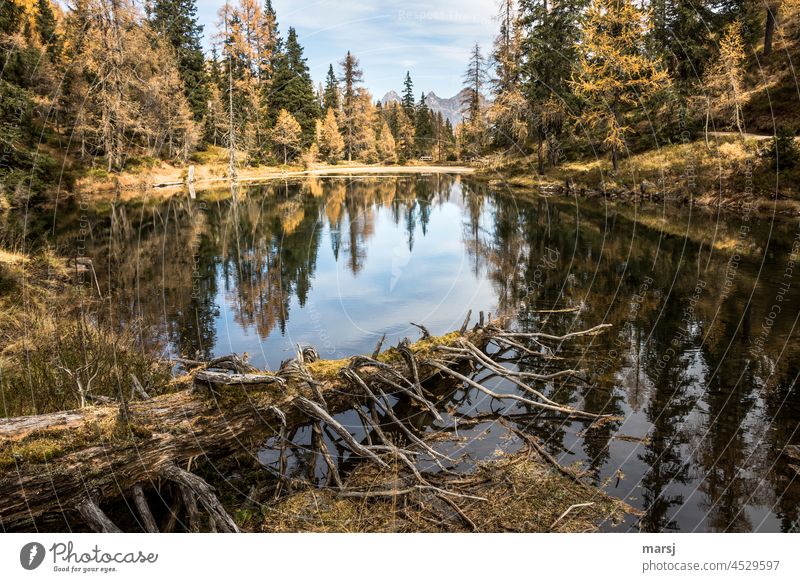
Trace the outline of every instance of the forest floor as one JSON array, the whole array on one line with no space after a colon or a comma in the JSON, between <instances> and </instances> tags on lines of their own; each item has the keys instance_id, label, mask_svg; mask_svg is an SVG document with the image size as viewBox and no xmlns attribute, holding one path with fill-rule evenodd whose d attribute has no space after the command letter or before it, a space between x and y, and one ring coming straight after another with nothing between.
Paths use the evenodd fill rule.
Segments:
<instances>
[{"instance_id":1,"label":"forest floor","mask_svg":"<svg viewBox=\"0 0 800 582\"><path fill-rule=\"evenodd\" d=\"M483 159L476 176L490 181L492 185L511 189L514 193L555 194L592 198L599 197L623 202L646 201L692 204L737 212L752 212L800 215L800 165L776 173L774 162L766 153L771 141L761 136L718 133L709 135L709 140L702 139L622 156L618 171L614 173L607 155L568 161L555 168L548 168L543 175L537 172L536 156L518 157L495 156Z\"/></svg>"}]
</instances>

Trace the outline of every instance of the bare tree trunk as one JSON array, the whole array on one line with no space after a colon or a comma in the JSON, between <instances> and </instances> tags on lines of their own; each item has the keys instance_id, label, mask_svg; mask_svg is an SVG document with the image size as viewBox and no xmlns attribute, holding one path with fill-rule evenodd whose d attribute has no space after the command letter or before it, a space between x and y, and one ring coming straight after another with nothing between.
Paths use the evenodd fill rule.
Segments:
<instances>
[{"instance_id":1,"label":"bare tree trunk","mask_svg":"<svg viewBox=\"0 0 800 582\"><path fill-rule=\"evenodd\" d=\"M767 15L765 29L764 47L763 54L765 56L769 56L772 51L773 38L775 29L777 25L779 7L776 5L767 5Z\"/></svg>"},{"instance_id":2,"label":"bare tree trunk","mask_svg":"<svg viewBox=\"0 0 800 582\"><path fill-rule=\"evenodd\" d=\"M538 140L537 154L538 162L538 173L543 176L545 172L544 164L543 143L543 139L540 133L539 135Z\"/></svg>"}]
</instances>

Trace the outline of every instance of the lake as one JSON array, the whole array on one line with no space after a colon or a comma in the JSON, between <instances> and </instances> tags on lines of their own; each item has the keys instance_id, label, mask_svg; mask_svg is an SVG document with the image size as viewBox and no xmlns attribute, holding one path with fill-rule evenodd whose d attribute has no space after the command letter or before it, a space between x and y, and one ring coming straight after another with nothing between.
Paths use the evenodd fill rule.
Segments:
<instances>
[{"instance_id":1,"label":"lake","mask_svg":"<svg viewBox=\"0 0 800 582\"><path fill-rule=\"evenodd\" d=\"M31 247L46 241L64 254L91 256L109 318L122 327L135 325L143 345L157 346L171 356L202 358L233 352L247 355L254 365L274 369L293 356L296 344L313 344L324 359L370 353L384 333L388 344L419 337L418 323L436 334L458 329L469 310L509 315L519 329L559 335L609 322L614 327L605 334L553 345L558 366L583 369L581 378L564 378L537 385L549 398L591 411L619 415L625 419L587 430L588 420L573 421L493 400L461 386L442 403L445 419L472 417L449 450L462 468L520 446L490 414L505 409L519 427L538 436L563 466L579 462L590 481L645 512L643 516L604 528L613 531L797 531L800 481L781 451L786 444L800 444L799 348L795 331L800 309L800 225L798 221L753 215L726 216L691 207L641 206L516 194L461 176L337 176L242 187L233 206L226 191L204 193L194 202L183 196L96 207L75 200L29 214L8 230ZM269 466L273 454L267 442L260 457ZM423 430L436 428L429 417L417 424Z\"/></svg>"}]
</instances>

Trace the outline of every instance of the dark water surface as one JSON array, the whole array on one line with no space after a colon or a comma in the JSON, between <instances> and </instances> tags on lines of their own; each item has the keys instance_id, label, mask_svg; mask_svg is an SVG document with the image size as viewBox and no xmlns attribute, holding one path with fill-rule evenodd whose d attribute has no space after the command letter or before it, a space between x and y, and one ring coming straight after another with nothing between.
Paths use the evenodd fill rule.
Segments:
<instances>
[{"instance_id":1,"label":"dark water surface","mask_svg":"<svg viewBox=\"0 0 800 582\"><path fill-rule=\"evenodd\" d=\"M513 314L519 328L561 334L605 323L614 324L609 334L551 345L565 366L585 369L585 381L561 379L539 387L549 398L591 411L618 414L625 419L585 432L588 422L569 422L515 405L506 408L520 427L538 435L563 465L580 462L593 481L646 513L610 530L661 531L797 531L800 481L781 452L786 444L798 444L800 351L794 331L800 311L799 223L750 215L729 218L691 208L611 206L606 203L529 197L529 202L466 179L444 175L412 177L342 177L248 187L235 210L222 192L190 203L185 197L87 210L73 204L28 216L28 241L48 240L64 253L77 253L81 220L90 228L83 253L93 258L100 287L119 326L140 322L143 343L161 345L169 354L196 357L247 351L253 364L273 368L294 355L295 344L313 344L325 359L370 352L383 333L389 342L420 335L412 321L439 333L459 328L467 310ZM499 423L489 420L460 431L455 453L464 467L515 446ZM457 390L441 406L451 414L472 415L502 410L504 405L471 391ZM542 311L575 308L579 311L556 313Z\"/></svg>"}]
</instances>

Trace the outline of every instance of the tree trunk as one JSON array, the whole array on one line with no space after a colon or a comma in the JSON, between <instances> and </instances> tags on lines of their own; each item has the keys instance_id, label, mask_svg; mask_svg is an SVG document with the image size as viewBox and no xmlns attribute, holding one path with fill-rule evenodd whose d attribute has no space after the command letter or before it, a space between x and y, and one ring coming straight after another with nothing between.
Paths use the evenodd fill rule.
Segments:
<instances>
[{"instance_id":1,"label":"tree trunk","mask_svg":"<svg viewBox=\"0 0 800 582\"><path fill-rule=\"evenodd\" d=\"M767 15L765 29L764 46L763 55L767 56L771 55L774 32L777 25L779 7L776 5L767 5Z\"/></svg>"},{"instance_id":2,"label":"tree trunk","mask_svg":"<svg viewBox=\"0 0 800 582\"><path fill-rule=\"evenodd\" d=\"M541 137L541 133L538 138L537 156L538 166L538 173L543 176L545 172L544 164L543 143L542 135Z\"/></svg>"},{"instance_id":3,"label":"tree trunk","mask_svg":"<svg viewBox=\"0 0 800 582\"><path fill-rule=\"evenodd\" d=\"M619 168L618 163L618 155L617 148L616 146L612 146L611 151L612 163L613 171L615 174L617 173Z\"/></svg>"}]
</instances>

